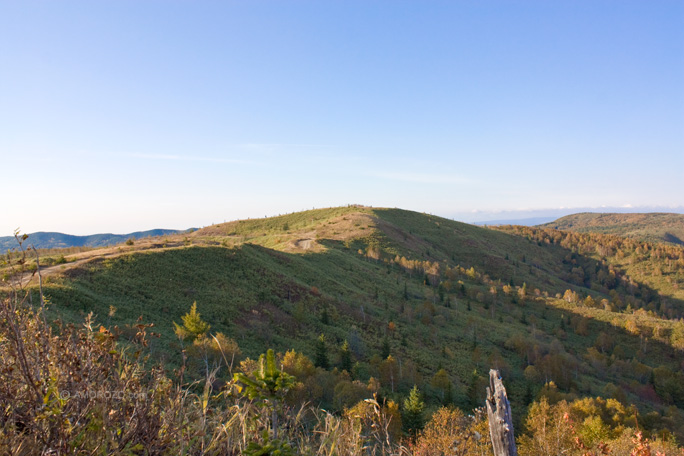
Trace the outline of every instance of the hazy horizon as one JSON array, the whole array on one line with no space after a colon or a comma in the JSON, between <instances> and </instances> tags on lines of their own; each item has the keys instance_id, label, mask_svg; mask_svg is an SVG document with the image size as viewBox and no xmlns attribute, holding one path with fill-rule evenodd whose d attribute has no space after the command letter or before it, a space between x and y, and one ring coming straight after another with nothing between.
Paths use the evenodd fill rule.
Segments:
<instances>
[{"instance_id":1,"label":"hazy horizon","mask_svg":"<svg viewBox=\"0 0 684 456\"><path fill-rule=\"evenodd\" d=\"M429 212L434 215L461 222L478 225L514 222L521 225L535 225L553 221L564 216L583 212L606 213L644 213L663 212L684 214L684 206L678 207L633 207L571 208L543 209L508 211L472 211L468 213L460 213L444 214ZM97 231L85 231L81 230L71 231L56 229L39 229L29 230L19 227L21 233L52 232L78 236L86 236L98 234L113 234L118 235L160 229L170 229L182 231L187 229L200 228L213 224L239 220L279 216L299 211L292 211L280 213L266 214L262 216L249 216L219 220L205 225L175 226L159 226L139 227L132 225L127 229L112 230L103 225L104 229ZM0 237L12 236L13 232L0 233ZM323 209L322 207L301 208L301 211L312 209ZM427 212L415 209L399 208L419 212Z\"/></svg>"}]
</instances>

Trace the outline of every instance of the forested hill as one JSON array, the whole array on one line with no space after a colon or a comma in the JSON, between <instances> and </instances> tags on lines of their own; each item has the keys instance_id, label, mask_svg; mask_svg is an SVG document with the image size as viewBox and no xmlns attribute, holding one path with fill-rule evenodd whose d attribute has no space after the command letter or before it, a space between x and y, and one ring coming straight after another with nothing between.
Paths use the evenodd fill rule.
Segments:
<instances>
[{"instance_id":1,"label":"forested hill","mask_svg":"<svg viewBox=\"0 0 684 456\"><path fill-rule=\"evenodd\" d=\"M545 398L553 405L565 399L582 420L590 418L613 439L635 424L634 409L639 411L639 425L655 434L664 432L684 438L684 320L684 250L681 246L647 243L610 235L513 226L483 228L411 211L350 206L309 211L275 217L231 222L157 240L71 256L44 272L43 284L53 316L79 323L90 311L106 327L118 326L124 334L135 334L135 320L153 323L160 337L148 342L152 359L164 362L170 372L184 363L176 327L193 305L210 327L209 332L230 347L236 366L249 370L253 359L271 347L301 384L295 398L339 413L374 392L401 405L415 385L422 392L429 414L442 404L454 404L467 411L482 404L487 371L494 366L502 372L511 397L517 429L522 430L529 405ZM200 345L203 356L191 357L185 375L202 376L211 362L220 362L226 355ZM621 418L610 418L608 408L620 407ZM580 398L593 398L591 407ZM47 254L41 259L51 265Z\"/></svg>"},{"instance_id":2,"label":"forested hill","mask_svg":"<svg viewBox=\"0 0 684 456\"><path fill-rule=\"evenodd\" d=\"M125 234L111 234L111 233L80 236L66 234L55 232L38 232L30 234L30 243L36 248L46 249L78 247L100 247L122 243L130 239L136 239L180 233L182 231L177 230L159 229L144 231ZM5 251L16 247L16 239L12 236L0 237L0 250Z\"/></svg>"},{"instance_id":3,"label":"forested hill","mask_svg":"<svg viewBox=\"0 0 684 456\"><path fill-rule=\"evenodd\" d=\"M589 232L620 235L650 242L666 242L675 244L684 245L684 215L673 213L580 213L563 217L551 222L539 226L543 228L551 228L585 233Z\"/></svg>"}]
</instances>

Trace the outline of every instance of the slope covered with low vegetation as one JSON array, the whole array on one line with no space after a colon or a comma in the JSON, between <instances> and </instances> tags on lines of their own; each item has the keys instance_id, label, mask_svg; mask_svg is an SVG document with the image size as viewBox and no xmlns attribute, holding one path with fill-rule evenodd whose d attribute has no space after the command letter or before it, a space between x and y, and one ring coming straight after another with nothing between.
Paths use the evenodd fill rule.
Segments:
<instances>
[{"instance_id":1,"label":"slope covered with low vegetation","mask_svg":"<svg viewBox=\"0 0 684 456\"><path fill-rule=\"evenodd\" d=\"M563 217L552 222L540 225L540 227L584 233L594 233L613 234L628 237L647 242L665 242L684 246L684 215L672 213L580 213Z\"/></svg>"},{"instance_id":2,"label":"slope covered with low vegetation","mask_svg":"<svg viewBox=\"0 0 684 456\"><path fill-rule=\"evenodd\" d=\"M350 206L221 224L151 244L137 243L75 265L66 254L64 267L42 280L50 318L80 324L89 313L124 345L137 338L136 321L151 322L158 337L150 338L144 350L156 362L162 362L169 378L182 384L215 376L212 385L219 389L237 371L250 375L258 370L254 360L269 348L274 348L280 367L297 379L283 401L291 406L305 402L341 417L375 394L382 414L395 417L391 439L416 435L412 451L420 455L420 437L441 428L436 422L419 433L428 418L459 421L458 415L438 415L441 406L457 406L465 413L460 430L480 425L465 416L483 404L486 375L491 367L501 371L512 401L516 431L527 454L544 454L536 428L539 420L551 422L569 411L576 424L567 423L568 440L557 444L572 445L574 432L581 434L589 447L603 441L625 446L637 424L651 437L684 439L684 376L681 369L684 346L684 249L678 246L647 243L608 235L571 233L548 229L517 227L482 228L411 211ZM190 314L211 326L189 339L183 327ZM416 390L424 404L425 410L412 409L411 394ZM37 301L35 288L27 299Z\"/></svg>"}]
</instances>

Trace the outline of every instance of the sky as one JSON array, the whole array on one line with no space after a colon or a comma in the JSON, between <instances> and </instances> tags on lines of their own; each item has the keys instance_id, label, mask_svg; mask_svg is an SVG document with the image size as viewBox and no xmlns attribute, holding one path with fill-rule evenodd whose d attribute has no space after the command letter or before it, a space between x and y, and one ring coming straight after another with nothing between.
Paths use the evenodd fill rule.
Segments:
<instances>
[{"instance_id":1,"label":"sky","mask_svg":"<svg viewBox=\"0 0 684 456\"><path fill-rule=\"evenodd\" d=\"M0 0L0 181L4 189L0 214L0 237L14 232L57 231L73 234L120 233L157 228L185 229L242 218L270 216L306 209L354 204L410 209L470 222L577 208L684 210L684 1L676 1L368 0L292 0L206 1L198 0L20 1Z\"/></svg>"}]
</instances>

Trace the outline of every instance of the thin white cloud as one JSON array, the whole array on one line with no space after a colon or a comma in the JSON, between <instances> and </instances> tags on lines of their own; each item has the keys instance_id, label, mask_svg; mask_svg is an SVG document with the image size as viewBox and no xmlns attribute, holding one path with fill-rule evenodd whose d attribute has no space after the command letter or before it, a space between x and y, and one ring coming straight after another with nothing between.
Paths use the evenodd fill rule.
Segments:
<instances>
[{"instance_id":1,"label":"thin white cloud","mask_svg":"<svg viewBox=\"0 0 684 456\"><path fill-rule=\"evenodd\" d=\"M157 154L129 154L130 157L154 160L173 161L186 161L197 162L220 163L243 164L257 164L257 162L241 159L213 157L202 157L183 155Z\"/></svg>"},{"instance_id":2,"label":"thin white cloud","mask_svg":"<svg viewBox=\"0 0 684 456\"><path fill-rule=\"evenodd\" d=\"M59 160L55 157L38 157L31 155L13 155L15 156L2 157L3 162L5 160L15 162L22 162L34 163L38 162L45 163L57 162Z\"/></svg>"},{"instance_id":3,"label":"thin white cloud","mask_svg":"<svg viewBox=\"0 0 684 456\"><path fill-rule=\"evenodd\" d=\"M291 147L316 147L325 148L336 147L328 144L304 144L282 143L245 143L243 144L238 144L235 146L240 148L261 149L269 149Z\"/></svg>"},{"instance_id":4,"label":"thin white cloud","mask_svg":"<svg viewBox=\"0 0 684 456\"><path fill-rule=\"evenodd\" d=\"M267 155L286 153L293 153L296 149L299 154L305 151L311 151L315 149L319 150L324 149L329 149L336 146L323 144L308 144L304 143L300 144L282 143L244 143L232 146L233 149L244 151L251 153L259 153Z\"/></svg>"}]
</instances>

